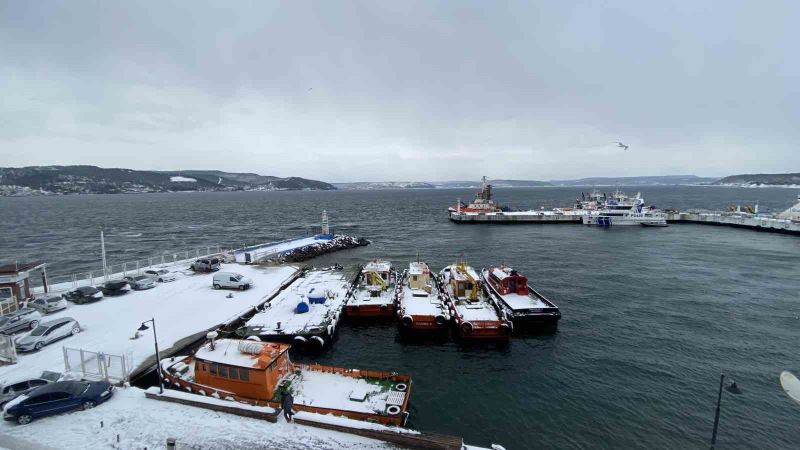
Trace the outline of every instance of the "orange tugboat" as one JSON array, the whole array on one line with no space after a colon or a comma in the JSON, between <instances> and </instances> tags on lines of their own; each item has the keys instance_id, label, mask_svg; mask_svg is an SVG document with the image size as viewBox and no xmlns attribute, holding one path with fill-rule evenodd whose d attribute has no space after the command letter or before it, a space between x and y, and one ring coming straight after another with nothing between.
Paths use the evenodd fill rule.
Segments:
<instances>
[{"instance_id":1,"label":"orange tugboat","mask_svg":"<svg viewBox=\"0 0 800 450\"><path fill-rule=\"evenodd\" d=\"M345 312L348 317L359 319L377 318L390 319L394 317L397 296L396 289L396 280L397 276L391 264L386 261L376 260L368 263L362 268L356 281L355 286L347 300Z\"/></svg>"},{"instance_id":2,"label":"orange tugboat","mask_svg":"<svg viewBox=\"0 0 800 450\"><path fill-rule=\"evenodd\" d=\"M160 367L165 381L174 388L202 395L260 406L280 407L283 392L290 392L294 398L294 410L339 416L389 425L402 426L407 421L411 382L410 376L380 371L350 369L312 364L295 364L289 360L289 344L227 339L211 340L190 356L176 357L161 360Z\"/></svg>"},{"instance_id":3,"label":"orange tugboat","mask_svg":"<svg viewBox=\"0 0 800 450\"><path fill-rule=\"evenodd\" d=\"M465 204L459 199L456 205L449 207L449 211L460 214L469 212L476 213L494 213L503 211L503 208L497 206L492 198L492 185L488 184L485 175L482 178L481 190L476 195L475 199L469 204Z\"/></svg>"},{"instance_id":4,"label":"orange tugboat","mask_svg":"<svg viewBox=\"0 0 800 450\"><path fill-rule=\"evenodd\" d=\"M513 329L513 324L507 317L506 312L502 310L493 298L485 293L482 287L480 277L474 269L462 262L444 268L441 272L441 290L446 294L446 299L457 330L458 336L464 339L475 340L483 339L488 340L507 341Z\"/></svg>"},{"instance_id":5,"label":"orange tugboat","mask_svg":"<svg viewBox=\"0 0 800 450\"><path fill-rule=\"evenodd\" d=\"M401 330L412 332L425 332L446 331L451 319L450 313L443 296L434 282L431 278L430 269L426 263L418 260L409 264L409 268L403 274L398 290L399 296L398 316Z\"/></svg>"}]
</instances>

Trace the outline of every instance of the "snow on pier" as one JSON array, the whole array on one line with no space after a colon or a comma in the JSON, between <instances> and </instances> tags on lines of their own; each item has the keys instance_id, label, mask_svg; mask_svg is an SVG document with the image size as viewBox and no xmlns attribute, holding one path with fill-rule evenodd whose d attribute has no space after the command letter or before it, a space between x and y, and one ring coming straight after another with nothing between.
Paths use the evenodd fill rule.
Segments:
<instances>
[{"instance_id":1,"label":"snow on pier","mask_svg":"<svg viewBox=\"0 0 800 450\"><path fill-rule=\"evenodd\" d=\"M303 277L296 280L287 288L265 305L264 310L256 314L245 324L245 335L267 336L322 335L332 336L345 303L347 293L351 283L342 270L311 270ZM298 305L302 301L308 306L308 312L298 312ZM325 298L323 304L313 299Z\"/></svg>"},{"instance_id":2,"label":"snow on pier","mask_svg":"<svg viewBox=\"0 0 800 450\"><path fill-rule=\"evenodd\" d=\"M180 272L177 280L167 283L159 283L155 288L142 291L133 291L120 296L108 296L94 303L79 305L70 303L67 309L45 316L42 321L71 316L78 321L82 329L80 333L49 345L37 352L19 354L18 363L0 367L0 380L38 376L43 370L64 371L64 362L62 346L115 355L128 355L132 360L134 368L155 354L152 329L141 333L141 338L131 339L142 322L154 318L156 323L159 346L163 357L165 351L184 338L236 319L242 314L265 301L279 290L281 286L297 275L299 269L291 266L265 268L253 266L226 264L222 270L236 272L254 280L256 286L248 290L232 292L232 298L227 298L229 291L215 290L212 286L212 274L194 274L190 272ZM169 267L175 270L187 267Z\"/></svg>"},{"instance_id":3,"label":"snow on pier","mask_svg":"<svg viewBox=\"0 0 800 450\"><path fill-rule=\"evenodd\" d=\"M265 261L265 260L274 258L288 252L303 248L317 246L330 240L330 238L313 236L308 237L292 239L276 242L262 244L238 250L234 253L236 261L240 263Z\"/></svg>"}]
</instances>

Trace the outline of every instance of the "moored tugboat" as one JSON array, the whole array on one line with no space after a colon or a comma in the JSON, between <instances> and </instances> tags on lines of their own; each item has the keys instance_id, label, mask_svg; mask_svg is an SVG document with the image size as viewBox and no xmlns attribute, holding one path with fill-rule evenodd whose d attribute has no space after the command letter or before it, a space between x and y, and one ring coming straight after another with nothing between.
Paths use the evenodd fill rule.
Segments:
<instances>
[{"instance_id":1,"label":"moored tugboat","mask_svg":"<svg viewBox=\"0 0 800 450\"><path fill-rule=\"evenodd\" d=\"M361 269L355 284L355 288L351 292L345 307L345 312L348 318L359 319L390 319L394 317L396 308L396 282L397 275L390 262L376 260L368 263Z\"/></svg>"},{"instance_id":2,"label":"moored tugboat","mask_svg":"<svg viewBox=\"0 0 800 450\"><path fill-rule=\"evenodd\" d=\"M536 325L555 326L561 317L559 308L528 284L527 278L511 268L501 266L482 270L481 276L489 292L512 320L516 327L522 328Z\"/></svg>"},{"instance_id":3,"label":"moored tugboat","mask_svg":"<svg viewBox=\"0 0 800 450\"><path fill-rule=\"evenodd\" d=\"M403 426L407 420L411 385L411 377L391 372L351 369L313 364L295 364L289 358L289 344L244 340L222 339L215 341L210 333L211 340L198 349L193 356L179 356L161 360L160 365L164 380L174 388L200 395L258 406L280 407L283 394L289 392L294 398L293 410L321 414L327 414L389 425Z\"/></svg>"},{"instance_id":4,"label":"moored tugboat","mask_svg":"<svg viewBox=\"0 0 800 450\"><path fill-rule=\"evenodd\" d=\"M409 264L409 268L404 272L398 289L399 295L398 317L400 330L406 332L420 333L439 332L446 332L451 319L450 312L442 294L431 277L430 269L426 263L418 260Z\"/></svg>"},{"instance_id":5,"label":"moored tugboat","mask_svg":"<svg viewBox=\"0 0 800 450\"><path fill-rule=\"evenodd\" d=\"M486 294L482 288L480 277L472 267L462 262L445 267L441 272L441 289L445 294L457 332L458 337L468 340L486 340L507 341L513 329L513 324L507 317L505 312L492 297Z\"/></svg>"}]
</instances>

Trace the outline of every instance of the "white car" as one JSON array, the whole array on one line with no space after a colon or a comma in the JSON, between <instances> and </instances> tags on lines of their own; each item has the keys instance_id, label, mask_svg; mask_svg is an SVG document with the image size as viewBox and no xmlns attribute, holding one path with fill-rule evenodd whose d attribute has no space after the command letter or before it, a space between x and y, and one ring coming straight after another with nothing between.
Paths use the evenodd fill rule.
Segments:
<instances>
[{"instance_id":1,"label":"white car","mask_svg":"<svg viewBox=\"0 0 800 450\"><path fill-rule=\"evenodd\" d=\"M158 282L169 282L174 281L178 278L175 273L163 268L157 269L149 269L144 271L144 275Z\"/></svg>"},{"instance_id":2,"label":"white car","mask_svg":"<svg viewBox=\"0 0 800 450\"><path fill-rule=\"evenodd\" d=\"M79 323L75 319L68 317L63 317L42 323L27 334L15 339L15 344L18 351L27 351L40 350L43 346L63 338L78 334L81 330Z\"/></svg>"},{"instance_id":3,"label":"white car","mask_svg":"<svg viewBox=\"0 0 800 450\"><path fill-rule=\"evenodd\" d=\"M33 308L40 312L40 314L47 314L67 308L67 300L60 295L56 294L51 294L38 297L28 303L28 306Z\"/></svg>"},{"instance_id":4,"label":"white car","mask_svg":"<svg viewBox=\"0 0 800 450\"><path fill-rule=\"evenodd\" d=\"M248 289L253 286L253 281L249 278L237 273L229 272L219 272L213 275L213 286L215 289L226 288L230 288L243 290Z\"/></svg>"}]
</instances>

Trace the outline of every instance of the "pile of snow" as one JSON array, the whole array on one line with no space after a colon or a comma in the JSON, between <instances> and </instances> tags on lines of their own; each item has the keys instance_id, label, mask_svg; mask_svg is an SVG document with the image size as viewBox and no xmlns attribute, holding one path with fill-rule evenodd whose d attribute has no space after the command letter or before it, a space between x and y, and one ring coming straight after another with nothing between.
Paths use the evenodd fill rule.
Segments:
<instances>
[{"instance_id":1,"label":"pile of snow","mask_svg":"<svg viewBox=\"0 0 800 450\"><path fill-rule=\"evenodd\" d=\"M197 180L193 178L186 177L180 176L173 176L169 178L171 182L197 182Z\"/></svg>"}]
</instances>

